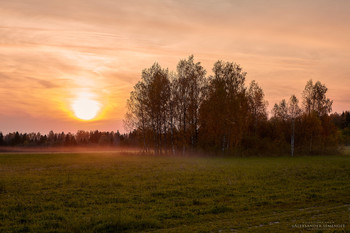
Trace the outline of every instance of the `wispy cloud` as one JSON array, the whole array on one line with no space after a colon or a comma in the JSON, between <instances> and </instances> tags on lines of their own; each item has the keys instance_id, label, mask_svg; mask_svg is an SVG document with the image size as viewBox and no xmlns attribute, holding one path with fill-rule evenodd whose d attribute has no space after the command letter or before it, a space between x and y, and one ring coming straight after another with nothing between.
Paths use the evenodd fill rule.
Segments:
<instances>
[{"instance_id":1,"label":"wispy cloud","mask_svg":"<svg viewBox=\"0 0 350 233\"><path fill-rule=\"evenodd\" d=\"M87 89L96 94L107 110L104 119L109 124L100 122L98 128L102 128L115 122L120 122L125 112L125 102L133 86L139 78L142 70L157 61L163 66L175 70L178 60L192 54L201 62L210 74L213 63L218 59L234 61L240 64L248 74L248 82L253 79L257 80L264 90L271 107L276 102L293 94L299 95L308 79L320 80L329 87L329 95L334 101L334 111L340 111L348 108L350 78L350 48L348 44L350 40L350 2L345 0L334 1L326 0L296 1L260 0L204 0L200 1L150 0L113 1L109 0L90 1L74 0L67 2L56 0L0 0L0 99L5 100L0 106L0 128L10 129L16 125L7 119L14 116L19 119L27 119L28 115L33 122L41 122L34 120L46 116L50 122L57 122L58 127L73 121L68 113L71 100L80 89ZM86 123L84 127L97 127L91 123ZM33 129L39 128L39 123L34 123ZM44 125L41 129L46 130L48 126Z\"/></svg>"}]
</instances>

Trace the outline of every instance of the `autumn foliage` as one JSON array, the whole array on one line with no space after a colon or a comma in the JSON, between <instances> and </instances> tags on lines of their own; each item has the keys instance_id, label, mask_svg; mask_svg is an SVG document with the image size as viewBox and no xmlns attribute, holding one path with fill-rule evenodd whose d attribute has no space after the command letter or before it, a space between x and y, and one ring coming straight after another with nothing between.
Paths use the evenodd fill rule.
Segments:
<instances>
[{"instance_id":1,"label":"autumn foliage","mask_svg":"<svg viewBox=\"0 0 350 233\"><path fill-rule=\"evenodd\" d=\"M332 153L339 150L340 137L330 115L333 102L326 97L327 89L325 85L320 82L308 81L303 92L302 107L294 94L288 101L283 99L280 103L274 105L270 118L267 109L268 102L264 99L264 92L257 82L253 80L247 87L245 82L247 74L238 63L218 61L214 64L212 71L213 75L208 76L206 71L199 62L194 62L194 57L190 56L178 63L176 72L170 72L162 67L157 63L142 71L141 79L134 87L127 102L128 110L125 120L125 126L136 134L140 145L144 151L153 151L158 154L166 152L181 153L199 151L237 155L264 154L313 154Z\"/></svg>"}]
</instances>

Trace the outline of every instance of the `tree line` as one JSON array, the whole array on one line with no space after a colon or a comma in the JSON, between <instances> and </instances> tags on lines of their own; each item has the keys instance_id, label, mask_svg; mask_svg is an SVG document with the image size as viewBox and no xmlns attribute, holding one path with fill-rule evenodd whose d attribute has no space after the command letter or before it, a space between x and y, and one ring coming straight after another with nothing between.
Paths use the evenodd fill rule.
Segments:
<instances>
[{"instance_id":1,"label":"tree line","mask_svg":"<svg viewBox=\"0 0 350 233\"><path fill-rule=\"evenodd\" d=\"M34 133L21 133L17 132L9 133L4 135L0 131L0 146L8 146L45 147L60 147L67 146L71 147L78 146L130 146L134 147L137 146L137 141L135 133L121 134L120 135L119 131L115 132L102 132L97 130L91 131L78 130L75 134L71 133L55 133L51 130L48 134Z\"/></svg>"},{"instance_id":2,"label":"tree line","mask_svg":"<svg viewBox=\"0 0 350 233\"><path fill-rule=\"evenodd\" d=\"M268 117L267 107L264 92L257 82L253 81L246 87L246 73L241 66L233 62L216 61L212 69L213 74L209 76L199 61L195 63L193 55L179 61L175 72L162 68L157 62L142 71L141 80L137 82L127 101L128 111L125 117L125 126L136 135L139 144L145 152L152 151L157 154L166 153L182 153L196 151L207 151L241 155L258 154L302 154L333 153L338 151L343 138L339 133L340 127L334 123L339 118L336 114L330 115L333 101L326 97L327 87L319 81L314 82L310 79L302 92L302 98L300 102L294 94L287 100L283 99L273 107L271 117Z\"/></svg>"}]
</instances>

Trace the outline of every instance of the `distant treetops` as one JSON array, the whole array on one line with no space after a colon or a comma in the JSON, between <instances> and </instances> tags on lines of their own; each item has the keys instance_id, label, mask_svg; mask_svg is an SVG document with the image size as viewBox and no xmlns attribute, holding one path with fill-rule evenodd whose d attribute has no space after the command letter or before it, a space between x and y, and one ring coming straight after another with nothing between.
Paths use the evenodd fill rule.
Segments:
<instances>
[{"instance_id":1,"label":"distant treetops","mask_svg":"<svg viewBox=\"0 0 350 233\"><path fill-rule=\"evenodd\" d=\"M267 109L268 102L264 99L264 92L257 82L253 80L247 88L245 82L247 74L237 63L218 61L213 66L213 75L208 76L206 71L199 62L195 62L193 55L178 62L176 72L170 72L162 67L157 63L142 71L141 79L134 87L127 102L128 110L124 123L129 130L136 133L140 145L144 151L153 151L158 154L163 153L182 153L196 151L207 151L241 155L256 154L279 154L332 153L338 150L340 141L337 130L329 115L332 108L332 101L326 97L327 89L325 85L318 81L314 84L311 79L306 84L302 97L302 107L299 106L299 102L295 95L291 96L288 102L284 100L274 105L271 119L268 118Z\"/></svg>"}]
</instances>

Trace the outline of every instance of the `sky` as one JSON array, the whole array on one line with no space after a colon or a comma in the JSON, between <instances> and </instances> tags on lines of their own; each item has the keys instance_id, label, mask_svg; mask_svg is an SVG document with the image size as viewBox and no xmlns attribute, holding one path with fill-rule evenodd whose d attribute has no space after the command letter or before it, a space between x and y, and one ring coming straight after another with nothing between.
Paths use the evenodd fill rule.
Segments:
<instances>
[{"instance_id":1,"label":"sky","mask_svg":"<svg viewBox=\"0 0 350 233\"><path fill-rule=\"evenodd\" d=\"M177 0L130 0L126 1L112 0L72 0L68 1L54 0L0 0L0 131L6 133L15 131L24 132L75 132L80 129L87 130L119 131L124 132L123 119L126 112L126 102L136 82L140 80L142 70L157 62L163 67L175 71L178 61L193 54L196 61L201 62L210 76L214 62L218 60L234 62L241 65L247 73L246 86L254 79L263 88L270 111L274 104L295 94L299 99L308 79L319 80L328 87L328 97L333 100L333 112L341 112L350 108L350 1L344 0L263 0ZM74 101L86 97L99 107L96 118L86 121L78 119L74 107Z\"/></svg>"}]
</instances>

